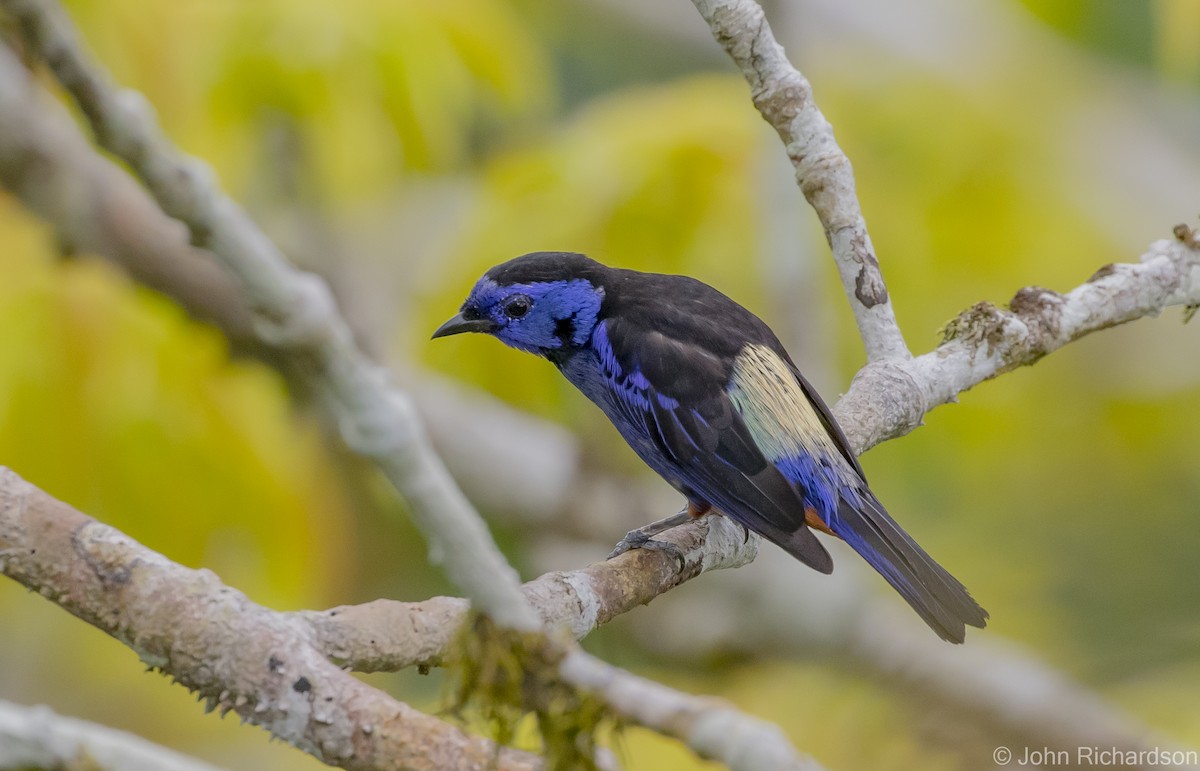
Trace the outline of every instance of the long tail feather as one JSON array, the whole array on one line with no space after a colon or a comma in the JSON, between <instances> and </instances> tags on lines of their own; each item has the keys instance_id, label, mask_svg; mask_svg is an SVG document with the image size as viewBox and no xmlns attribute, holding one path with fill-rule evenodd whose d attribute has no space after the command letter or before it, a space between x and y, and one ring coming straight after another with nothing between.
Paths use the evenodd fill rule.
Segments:
<instances>
[{"instance_id":1,"label":"long tail feather","mask_svg":"<svg viewBox=\"0 0 1200 771\"><path fill-rule=\"evenodd\" d=\"M838 515L829 524L834 533L843 539L889 582L939 636L953 643L963 643L965 636L965 625L984 628L989 614L976 603L964 586L937 563L891 518L883 507L869 492L864 492L857 507L843 499L839 504Z\"/></svg>"}]
</instances>

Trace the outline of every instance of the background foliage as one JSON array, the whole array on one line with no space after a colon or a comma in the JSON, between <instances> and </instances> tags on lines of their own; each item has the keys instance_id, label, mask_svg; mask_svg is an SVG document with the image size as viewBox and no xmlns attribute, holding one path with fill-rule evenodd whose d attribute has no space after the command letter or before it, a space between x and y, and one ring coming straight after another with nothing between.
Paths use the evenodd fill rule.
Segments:
<instances>
[{"instance_id":1,"label":"background foliage","mask_svg":"<svg viewBox=\"0 0 1200 771\"><path fill-rule=\"evenodd\" d=\"M615 474L645 473L600 417L548 367L481 338L425 343L484 268L527 250L570 248L622 266L692 274L718 286L771 321L831 400L861 363L861 349L816 224L794 187L779 143L687 3L644 16L601 3L528 0L234 2L230 0L75 0L67 4L91 46L120 82L145 92L172 137L213 164L222 181L299 259L329 276L376 349L406 371L420 365L463 380L586 435L588 467ZM943 323L979 299L1003 301L1029 282L1067 290L1106 262L1129 260L1178 221L1194 221L1200 194L1200 15L1189 1L991 0L956 10L920 3L906 24L818 1L768 9L854 161L864 208L910 346L927 351ZM182 563L210 568L257 600L279 608L318 607L384 596L415 600L449 588L425 563L423 547L378 481L330 448L318 425L271 370L230 356L223 338L89 254L63 254L44 226L0 195L0 464ZM902 522L971 587L993 616L992 630L1021 643L1170 737L1200 745L1200 584L1196 583L1200 338L1176 313L1090 338L929 415L925 429L873 451L863 461L876 489ZM721 657L675 663L641 648L624 619L588 643L605 656L688 689L721 694L783 725L800 747L840 768L978 768L916 703L879 682L816 658ZM49 704L241 769L316 767L316 762L216 716L201 718L192 702L157 676L135 678L133 653L6 582L0 590L0 698ZM634 731L625 740L630 768L699 767L682 749ZM442 700L437 676L379 678L406 700L434 710ZM505 524L500 535L526 576L538 571L526 534ZM960 24L953 31L919 24L919 11ZM671 595L640 613L670 613ZM799 565L797 587L820 589Z\"/></svg>"}]
</instances>

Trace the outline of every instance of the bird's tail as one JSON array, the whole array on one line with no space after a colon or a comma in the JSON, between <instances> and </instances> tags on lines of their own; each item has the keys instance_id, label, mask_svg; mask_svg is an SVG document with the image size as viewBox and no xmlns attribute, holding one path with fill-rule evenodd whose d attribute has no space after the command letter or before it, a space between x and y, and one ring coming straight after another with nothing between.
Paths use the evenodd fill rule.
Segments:
<instances>
[{"instance_id":1,"label":"bird's tail","mask_svg":"<svg viewBox=\"0 0 1200 771\"><path fill-rule=\"evenodd\" d=\"M838 516L828 523L833 532L844 540L891 584L941 638L954 643L963 643L965 636L965 625L984 628L989 614L976 603L964 586L937 563L894 521L879 502L868 491L863 491L857 506L843 499L839 505Z\"/></svg>"}]
</instances>

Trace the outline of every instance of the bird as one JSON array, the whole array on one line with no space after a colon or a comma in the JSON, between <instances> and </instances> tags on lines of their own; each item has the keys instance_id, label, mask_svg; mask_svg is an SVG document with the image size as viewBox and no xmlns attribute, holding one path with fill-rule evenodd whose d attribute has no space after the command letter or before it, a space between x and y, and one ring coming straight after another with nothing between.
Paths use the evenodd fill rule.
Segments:
<instances>
[{"instance_id":1,"label":"bird","mask_svg":"<svg viewBox=\"0 0 1200 771\"><path fill-rule=\"evenodd\" d=\"M627 534L610 557L630 548L664 548L652 536L710 512L723 514L821 573L832 573L833 559L814 531L843 540L883 577L944 641L963 643L966 625L984 628L989 616L962 584L928 555L892 518L869 487L861 465L834 416L765 322L718 290L694 278L610 267L579 253L534 251L495 266L478 279L458 312L432 334L434 339L467 332L489 334L508 346L548 359L580 392L600 408L639 457L687 499L682 511Z\"/></svg>"}]
</instances>

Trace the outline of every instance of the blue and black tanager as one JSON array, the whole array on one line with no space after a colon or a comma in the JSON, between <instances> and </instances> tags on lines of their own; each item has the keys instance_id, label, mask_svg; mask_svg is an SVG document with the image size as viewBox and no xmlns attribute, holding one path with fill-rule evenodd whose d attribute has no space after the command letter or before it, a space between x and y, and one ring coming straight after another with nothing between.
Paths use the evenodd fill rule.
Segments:
<instances>
[{"instance_id":1,"label":"blue and black tanager","mask_svg":"<svg viewBox=\"0 0 1200 771\"><path fill-rule=\"evenodd\" d=\"M961 644L967 625L984 628L988 616L960 582L935 562L888 514L871 490L843 431L811 384L803 377L771 329L759 318L714 288L689 277L610 268L578 253L540 252L522 256L492 268L475 284L459 313L434 332L434 338L465 332L488 333L511 347L543 356L606 414L640 458L688 499L680 513L630 533L617 549L657 544L650 536L714 509L776 544L808 566L830 574L833 561L813 530L841 538L880 573L942 639Z\"/></svg>"}]
</instances>

